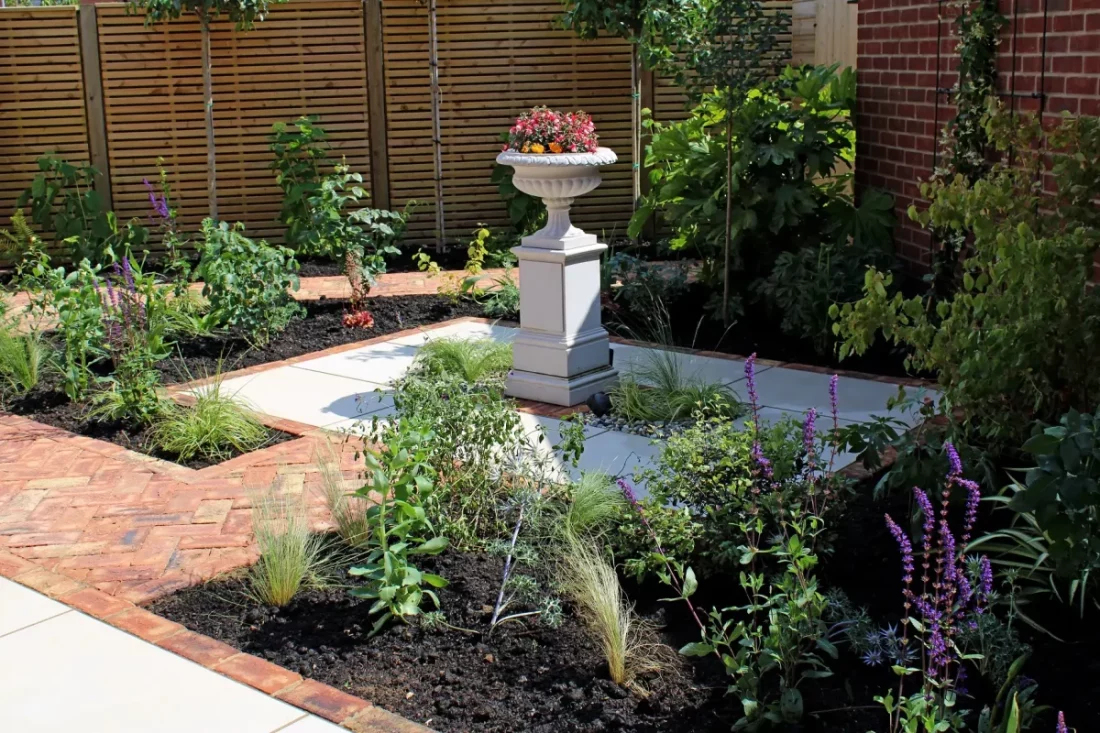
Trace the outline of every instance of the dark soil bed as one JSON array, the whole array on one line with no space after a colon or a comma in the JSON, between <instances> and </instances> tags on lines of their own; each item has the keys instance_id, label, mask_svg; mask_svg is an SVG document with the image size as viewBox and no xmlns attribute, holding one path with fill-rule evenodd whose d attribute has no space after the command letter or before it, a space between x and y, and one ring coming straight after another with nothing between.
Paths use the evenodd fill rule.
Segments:
<instances>
[{"instance_id":1,"label":"dark soil bed","mask_svg":"<svg viewBox=\"0 0 1100 733\"><path fill-rule=\"evenodd\" d=\"M728 680L711 658L685 660L679 673L645 680L650 694L644 699L610 682L598 645L567 608L564 626L556 630L513 623L489 636L449 630L430 632L414 625L392 625L375 638L368 638L371 621L364 603L351 598L343 588L302 592L286 609L261 608L247 598L244 581L231 578L187 589L153 603L151 611L306 676L345 690L408 718L444 732L563 731L728 731L741 714L738 699L725 694ZM881 519L885 511L904 517L905 500L874 502L865 484L848 508L820 573L823 588L842 587L856 604L866 606L876 624L896 623L900 610L900 571L897 550ZM1062 644L1036 633L1024 632L1035 651L1024 672L1039 681L1039 701L1053 709L1041 717L1033 730L1053 730L1053 711L1063 710L1079 731L1095 730L1100 723L1097 633L1080 623L1066 625L1064 618L1059 629L1070 629L1078 643ZM803 683L806 714L802 723L777 729L796 733L863 733L884 728L885 714L872 698L896 687L897 678L888 667L868 667L842 645L839 659L831 663L833 677ZM452 584L439 594L450 624L484 633L499 584L500 558L451 553L424 563L427 568L448 578ZM640 615L661 627L664 640L675 649L699 637L683 605L659 602L668 589L623 582ZM704 577L694 600L700 608L731 605L730 582ZM973 697L960 700L960 707L977 713L996 693L974 679Z\"/></svg>"},{"instance_id":2,"label":"dark soil bed","mask_svg":"<svg viewBox=\"0 0 1100 733\"><path fill-rule=\"evenodd\" d=\"M148 426L125 421L103 421L89 418L87 405L71 402L53 379L47 378L40 386L25 396L11 400L4 408L8 411L76 434L109 442L143 454L173 462L188 468L201 469L242 454L232 450L218 462L197 456L183 461L178 455L161 451L153 445L151 431ZM281 431L268 429L268 441L261 448L295 439L297 436Z\"/></svg>"},{"instance_id":3,"label":"dark soil bed","mask_svg":"<svg viewBox=\"0 0 1100 733\"><path fill-rule=\"evenodd\" d=\"M216 374L219 368L225 372L303 355L342 345L465 316L482 316L479 304L464 301L456 303L440 295L373 297L367 305L375 320L374 328L346 328L341 320L349 305L346 299L324 299L304 302L306 317L292 321L286 330L262 347L255 347L239 334L231 334L187 340L176 344L176 356L158 365L167 383L180 382Z\"/></svg>"},{"instance_id":4,"label":"dark soil bed","mask_svg":"<svg viewBox=\"0 0 1100 733\"><path fill-rule=\"evenodd\" d=\"M809 342L784 334L775 316L747 302L746 312L727 330L720 321L703 312L700 304L710 301L711 293L705 286L697 283L689 286L686 294L666 304L671 322L671 332L678 346L742 355L757 353L758 358L835 368L893 377L929 376L909 373L904 366L905 352L879 340L865 355L838 361L833 354L819 354ZM605 312L604 318L610 329L625 337L646 339L646 324L652 313L637 314L622 309L618 312Z\"/></svg>"},{"instance_id":5,"label":"dark soil bed","mask_svg":"<svg viewBox=\"0 0 1100 733\"><path fill-rule=\"evenodd\" d=\"M682 669L681 676L648 680L651 695L643 700L611 682L597 645L571 615L558 630L515 623L499 626L492 636L448 630L428 632L414 625L392 625L374 638L367 638L373 622L366 612L370 604L351 598L345 590L310 591L302 594L283 610L259 608L247 600L241 580L229 580L185 590L154 603L151 611L299 673L361 697L398 714L441 731L511 732L516 731L728 731L730 723L724 678L707 664ZM452 582L438 594L450 624L485 632L499 584L503 561L488 556L451 554L423 563Z\"/></svg>"},{"instance_id":6,"label":"dark soil bed","mask_svg":"<svg viewBox=\"0 0 1100 733\"><path fill-rule=\"evenodd\" d=\"M456 304L438 295L375 297L369 303L376 322L372 329L350 329L341 324L348 302L339 298L305 302L307 317L293 321L286 330L263 347L254 347L238 333L184 340L176 344L174 356L157 364L165 383L178 383L252 366L302 355L395 332L465 316L481 316L480 305L466 302ZM178 456L163 453L152 447L148 429L143 426L125 422L105 422L87 418L87 405L71 403L60 388L56 379L48 376L40 386L27 395L10 401L3 407L7 411L78 434L102 440L192 468L202 468L213 464L205 459L178 460ZM293 434L270 430L270 445L293 439Z\"/></svg>"}]
</instances>

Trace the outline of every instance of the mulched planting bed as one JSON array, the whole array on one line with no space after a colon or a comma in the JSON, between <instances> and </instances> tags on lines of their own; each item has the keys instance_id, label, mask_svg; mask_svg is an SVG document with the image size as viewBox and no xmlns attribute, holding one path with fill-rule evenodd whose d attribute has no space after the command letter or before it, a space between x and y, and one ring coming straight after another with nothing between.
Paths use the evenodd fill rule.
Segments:
<instances>
[{"instance_id":1,"label":"mulched planting bed","mask_svg":"<svg viewBox=\"0 0 1100 733\"><path fill-rule=\"evenodd\" d=\"M481 306L466 302L456 303L439 295L372 297L369 307L375 318L375 326L369 329L346 328L341 321L349 303L343 299L325 299L305 302L306 317L292 322L286 330L262 347L255 347L239 334L227 334L183 340L176 344L174 356L156 364L166 384L178 383L226 372L307 354L333 347L465 316L481 316ZM182 461L151 446L147 427L124 422L106 422L88 419L86 405L71 403L61 389L56 378L48 375L35 390L4 405L3 410L82 435L110 442L138 452L198 469L213 465L211 461L199 458ZM293 439L294 435L272 430L267 446ZM225 460L238 454L232 452Z\"/></svg>"},{"instance_id":2,"label":"mulched planting bed","mask_svg":"<svg viewBox=\"0 0 1100 733\"><path fill-rule=\"evenodd\" d=\"M188 381L215 374L220 366L226 372L303 355L342 345L371 339L400 331L462 317L483 315L479 304L462 301L457 303L440 295L372 297L367 307L375 319L375 326L369 329L344 327L342 319L349 306L346 299L322 299L302 303L307 313L306 317L292 321L286 330L262 347L254 347L238 333L187 340L177 344L175 357L158 365L167 383Z\"/></svg>"},{"instance_id":3,"label":"mulched planting bed","mask_svg":"<svg viewBox=\"0 0 1100 733\"><path fill-rule=\"evenodd\" d=\"M491 636L447 630L429 632L413 625L393 624L372 639L367 637L373 622L366 612L371 603L351 598L344 589L304 591L285 609L263 608L248 600L243 580L230 579L181 591L150 606L155 613L291 670L366 699L393 712L441 731L511 732L516 731L728 731L724 676L708 661L694 667L685 665L680 679L672 676L649 681L650 695L643 699L609 681L597 644L570 613L558 630L512 622L497 628ZM425 561L423 568L445 576L452 584L438 593L450 624L485 632L498 591L503 561L495 557L452 553Z\"/></svg>"},{"instance_id":4,"label":"mulched planting bed","mask_svg":"<svg viewBox=\"0 0 1100 733\"><path fill-rule=\"evenodd\" d=\"M231 450L222 459L215 461L200 457L183 460L177 455L162 451L152 445L150 428L144 425L123 421L103 421L89 418L87 405L70 402L54 378L47 378L39 387L26 395L11 400L5 407L6 411L77 434L109 442L149 456L176 463L187 468L202 469L242 454ZM297 436L281 431L268 429L269 438L262 448L295 439Z\"/></svg>"},{"instance_id":5,"label":"mulched planting bed","mask_svg":"<svg viewBox=\"0 0 1100 733\"><path fill-rule=\"evenodd\" d=\"M718 319L700 313L700 304L710 301L711 292L701 284L691 284L683 296L666 303L671 323L670 331L678 346L745 356L755 352L762 359L835 368L891 377L926 377L930 375L910 373L904 366L905 353L880 339L864 356L853 356L838 362L833 354L821 355L808 342L783 334L775 315L749 302L745 303L745 313L727 330ZM652 313L635 314L621 307L618 312L605 310L603 319L611 331L627 338L649 339L644 327Z\"/></svg>"},{"instance_id":6,"label":"mulched planting bed","mask_svg":"<svg viewBox=\"0 0 1100 733\"><path fill-rule=\"evenodd\" d=\"M247 585L237 576L182 590L151 605L155 613L293 671L355 695L444 733L526 731L545 733L568 731L729 731L741 714L739 700L725 692L730 681L712 658L685 659L678 672L644 680L650 694L644 698L610 682L598 645L566 605L565 623L556 631L535 625L509 624L485 636L502 569L501 558L453 552L424 561L424 570L440 573L452 584L438 593L449 623L479 632L427 631L416 625L393 624L371 639L368 602L351 598L344 589L303 591L286 609L260 607L247 597ZM883 511L905 517L906 500L875 502L868 484L863 484L849 505L819 574L824 588L841 587L857 605L866 606L877 624L897 623L901 608L900 569L896 546L882 522ZM1100 721L1100 637L1060 616L1058 629L1072 629L1076 644L1061 644L1025 628L1020 632L1035 650L1024 671L1039 681L1039 702L1065 712L1080 731L1094 730ZM885 729L885 714L872 698L897 687L897 678L888 667L868 667L842 644L839 659L830 663L833 677L803 682L806 713L801 723L772 729L800 733L859 733ZM660 626L663 640L675 649L699 637L682 604L659 602L669 594L666 588L623 581L624 588L642 617ZM703 578L694 600L700 609L738 604L729 579ZM977 712L997 694L972 673L970 698L960 699L960 708ZM1054 729L1052 711L1038 720L1034 730ZM1057 609L1031 609L1057 615Z\"/></svg>"}]
</instances>

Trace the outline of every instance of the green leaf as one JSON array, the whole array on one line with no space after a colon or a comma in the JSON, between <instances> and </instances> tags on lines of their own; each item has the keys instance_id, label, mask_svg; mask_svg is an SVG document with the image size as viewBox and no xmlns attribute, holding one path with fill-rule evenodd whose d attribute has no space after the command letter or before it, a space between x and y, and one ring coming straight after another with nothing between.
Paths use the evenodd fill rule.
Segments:
<instances>
[{"instance_id":1,"label":"green leaf","mask_svg":"<svg viewBox=\"0 0 1100 733\"><path fill-rule=\"evenodd\" d=\"M693 642L682 647L679 651L680 654L686 656L704 656L712 654L716 651L715 647L710 644L703 642Z\"/></svg>"},{"instance_id":2,"label":"green leaf","mask_svg":"<svg viewBox=\"0 0 1100 733\"><path fill-rule=\"evenodd\" d=\"M690 598L696 591L698 587L698 582L692 568L686 568L683 585L683 598Z\"/></svg>"},{"instance_id":3,"label":"green leaf","mask_svg":"<svg viewBox=\"0 0 1100 733\"><path fill-rule=\"evenodd\" d=\"M423 580L429 585L435 588L444 588L449 585L449 581L438 575L430 573L423 573Z\"/></svg>"},{"instance_id":4,"label":"green leaf","mask_svg":"<svg viewBox=\"0 0 1100 733\"><path fill-rule=\"evenodd\" d=\"M445 537L436 537L410 550L408 554L438 554L446 549L449 545L449 540Z\"/></svg>"}]
</instances>

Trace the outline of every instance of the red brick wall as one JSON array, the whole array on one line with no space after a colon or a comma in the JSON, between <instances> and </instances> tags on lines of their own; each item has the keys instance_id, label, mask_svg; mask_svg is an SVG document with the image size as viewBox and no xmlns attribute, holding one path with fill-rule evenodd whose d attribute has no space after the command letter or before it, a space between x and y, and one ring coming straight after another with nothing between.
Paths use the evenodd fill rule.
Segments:
<instances>
[{"instance_id":1,"label":"red brick wall","mask_svg":"<svg viewBox=\"0 0 1100 733\"><path fill-rule=\"evenodd\" d=\"M920 206L919 182L928 178L936 164L942 163L939 136L953 112L949 95L936 93L937 88L948 89L957 81L953 15L948 3L937 0L859 0L858 18L857 187L880 187L896 197L897 226L894 233L899 256L919 270L928 267L931 240L928 233L908 219L907 210L914 201ZM1001 101L1020 110L1037 111L1042 103L1045 115L1074 114L1100 116L1100 0L1000 0L1000 8L1010 21L1001 34L998 61Z\"/></svg>"}]
</instances>

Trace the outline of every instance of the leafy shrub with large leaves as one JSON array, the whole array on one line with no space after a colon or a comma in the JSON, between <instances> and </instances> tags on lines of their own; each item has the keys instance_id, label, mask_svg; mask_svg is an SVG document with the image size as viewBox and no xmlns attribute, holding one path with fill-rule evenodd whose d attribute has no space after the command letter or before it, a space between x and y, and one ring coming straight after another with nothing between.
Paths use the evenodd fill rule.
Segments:
<instances>
[{"instance_id":1,"label":"leafy shrub with large leaves","mask_svg":"<svg viewBox=\"0 0 1100 733\"><path fill-rule=\"evenodd\" d=\"M684 121L665 124L649 118L644 122L651 134L646 157L653 188L631 221L629 234L637 236L648 219L658 212L673 229L671 248L694 250L704 262L701 279L716 286L722 277L718 261L722 252L728 190L725 176L727 144L733 144L733 276L746 284L770 276L783 252L810 251L783 261L788 274L796 265L809 271L807 282L817 278L817 262L880 260L889 241L892 201L882 193L868 193L857 206L850 192L851 173L842 170L854 161L854 128L848 116L854 100L855 80L852 70L810 66L786 69L775 83L749 91L733 109L732 140L725 140L727 104L719 91L705 96ZM824 298L836 291L827 272L822 285L806 290ZM792 314L785 327L796 333L815 326ZM760 286L757 293L781 306L775 287ZM815 318L820 321L831 302L824 299Z\"/></svg>"},{"instance_id":2,"label":"leafy shrub with large leaves","mask_svg":"<svg viewBox=\"0 0 1100 733\"><path fill-rule=\"evenodd\" d=\"M204 240L200 247L200 262L194 274L204 283L202 294L210 303L209 320L219 326L239 328L249 339L261 344L266 343L303 312L289 292L299 288L298 265L290 249L252 240L244 235L244 225L237 223L231 227L228 223L205 219L202 225Z\"/></svg>"},{"instance_id":3,"label":"leafy shrub with large leaves","mask_svg":"<svg viewBox=\"0 0 1100 733\"><path fill-rule=\"evenodd\" d=\"M834 330L841 338L840 356L865 352L880 336L909 350L908 367L937 374L946 407L957 408L982 436L1002 446L1017 446L1035 419L1051 423L1070 408L1091 409L1100 402L1100 329L1100 292L1093 287L1095 258L1100 248L1100 210L1094 205L1100 194L1100 119L1067 118L1055 128L1044 132L1038 120L992 108L985 121L990 137L1003 156L982 179L972 183L961 176L934 180L921 188L931 204L927 211L910 210L910 216L927 227L968 238L967 255L958 263L957 290L945 297L935 292L908 298L892 292L893 276L872 268L866 272L862 299L833 308ZM1046 175L1054 185L1042 185Z\"/></svg>"}]
</instances>

